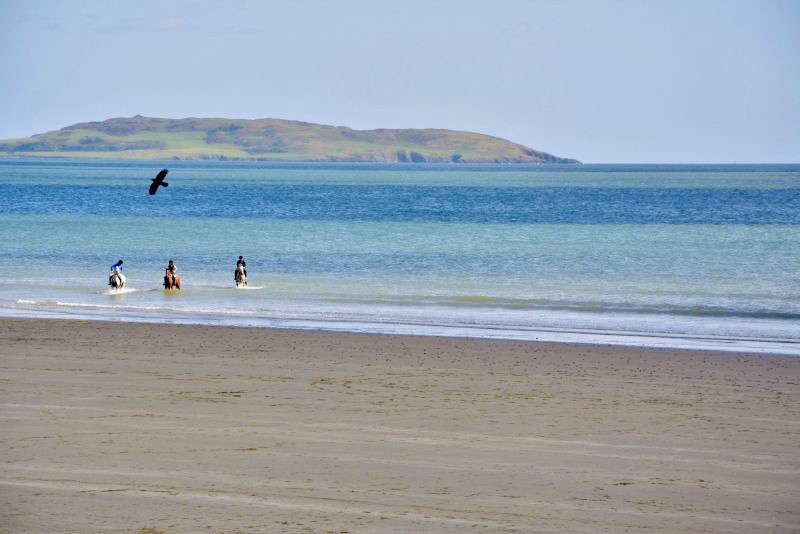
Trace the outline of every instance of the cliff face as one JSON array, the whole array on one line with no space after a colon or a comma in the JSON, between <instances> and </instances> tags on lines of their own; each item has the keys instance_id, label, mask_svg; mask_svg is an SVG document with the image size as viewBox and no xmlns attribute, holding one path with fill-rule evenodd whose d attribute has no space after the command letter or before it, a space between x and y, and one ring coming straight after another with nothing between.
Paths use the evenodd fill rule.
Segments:
<instances>
[{"instance_id":1,"label":"cliff face","mask_svg":"<svg viewBox=\"0 0 800 534\"><path fill-rule=\"evenodd\" d=\"M258 119L254 120L209 118L166 119L136 116L129 118L114 118L99 122L79 123L56 131L35 135L30 138L0 141L0 154L13 155L167 159L243 159L287 161L408 162L457 162L578 163L577 160L562 158L502 139L477 133L438 129L395 129L355 130L348 128L276 119Z\"/></svg>"}]
</instances>

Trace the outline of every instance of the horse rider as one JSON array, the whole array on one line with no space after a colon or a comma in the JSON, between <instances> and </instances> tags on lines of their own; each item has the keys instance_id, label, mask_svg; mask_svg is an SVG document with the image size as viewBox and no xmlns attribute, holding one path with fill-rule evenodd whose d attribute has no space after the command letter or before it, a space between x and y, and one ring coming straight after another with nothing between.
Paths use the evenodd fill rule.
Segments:
<instances>
[{"instance_id":1,"label":"horse rider","mask_svg":"<svg viewBox=\"0 0 800 534\"><path fill-rule=\"evenodd\" d=\"M181 289L180 280L177 274L177 268L174 263L173 260L169 260L168 266L165 268L164 285L165 289Z\"/></svg>"},{"instance_id":2,"label":"horse rider","mask_svg":"<svg viewBox=\"0 0 800 534\"><path fill-rule=\"evenodd\" d=\"M243 270L245 277L247 276L246 265L246 263L242 255L241 257L241 254L238 258L236 266L236 270L238 271L239 266L241 266Z\"/></svg>"},{"instance_id":3,"label":"horse rider","mask_svg":"<svg viewBox=\"0 0 800 534\"><path fill-rule=\"evenodd\" d=\"M116 275L119 279L119 283L121 286L124 282L122 273L123 265L123 260L121 259L114 264L110 267L109 285L113 287L118 287L114 285L113 279Z\"/></svg>"}]
</instances>

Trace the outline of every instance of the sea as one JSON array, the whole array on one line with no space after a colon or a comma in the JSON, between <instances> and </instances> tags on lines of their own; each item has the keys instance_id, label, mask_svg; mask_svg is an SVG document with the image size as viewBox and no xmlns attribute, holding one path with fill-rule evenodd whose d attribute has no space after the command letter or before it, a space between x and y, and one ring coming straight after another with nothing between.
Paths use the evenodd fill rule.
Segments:
<instances>
[{"instance_id":1,"label":"sea","mask_svg":"<svg viewBox=\"0 0 800 534\"><path fill-rule=\"evenodd\" d=\"M135 161L60 159L0 159L0 316L86 319L113 322L181 323L685 348L800 355L800 165L590 165L303 163L200 161ZM164 267L173 259L184 282L180 292L163 291ZM107 286L110 266L122 258L128 286L116 293ZM250 285L237 290L232 276L239 255L246 259ZM149 196L149 182L161 168L169 168L168 186Z\"/></svg>"}]
</instances>

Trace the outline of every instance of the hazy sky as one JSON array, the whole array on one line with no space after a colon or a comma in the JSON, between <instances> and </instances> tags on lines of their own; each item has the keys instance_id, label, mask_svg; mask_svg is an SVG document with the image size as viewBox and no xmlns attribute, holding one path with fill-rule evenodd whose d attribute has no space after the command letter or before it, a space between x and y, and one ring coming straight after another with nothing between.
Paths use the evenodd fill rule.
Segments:
<instances>
[{"instance_id":1,"label":"hazy sky","mask_svg":"<svg viewBox=\"0 0 800 534\"><path fill-rule=\"evenodd\" d=\"M800 162L800 0L581 1L465 0L218 1L0 0L0 138L23 137L76 123L119 116L264 118L271 117L348 126L358 129L432 127L474 131L498 136L561 156L596 162Z\"/></svg>"}]
</instances>

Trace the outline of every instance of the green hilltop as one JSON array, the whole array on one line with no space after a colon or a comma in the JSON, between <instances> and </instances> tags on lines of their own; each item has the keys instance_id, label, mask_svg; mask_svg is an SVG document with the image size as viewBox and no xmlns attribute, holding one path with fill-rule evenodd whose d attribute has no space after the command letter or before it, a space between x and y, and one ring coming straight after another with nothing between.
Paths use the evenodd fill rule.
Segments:
<instances>
[{"instance_id":1,"label":"green hilltop","mask_svg":"<svg viewBox=\"0 0 800 534\"><path fill-rule=\"evenodd\" d=\"M16 156L163 159L275 160L282 161L409 162L450 162L579 163L572 159L562 158L502 139L477 133L439 129L387 129L363 130L278 119L258 119L254 120L211 118L166 119L137 116L129 118L114 118L103 121L82 123L23 139L0 140L0 155Z\"/></svg>"}]
</instances>

